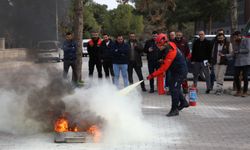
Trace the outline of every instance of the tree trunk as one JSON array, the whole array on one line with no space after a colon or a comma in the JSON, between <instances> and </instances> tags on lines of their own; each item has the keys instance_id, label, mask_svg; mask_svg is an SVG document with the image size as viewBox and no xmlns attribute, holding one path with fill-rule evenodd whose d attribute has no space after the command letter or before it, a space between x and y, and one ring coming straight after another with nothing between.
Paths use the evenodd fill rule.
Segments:
<instances>
[{"instance_id":1,"label":"tree trunk","mask_svg":"<svg viewBox=\"0 0 250 150\"><path fill-rule=\"evenodd\" d=\"M75 0L74 12L75 14L74 27L75 31L74 29L75 38L78 44L76 55L77 55L77 67L76 65L77 73L77 82L82 81L82 43L83 27L83 10L84 0Z\"/></svg>"},{"instance_id":2,"label":"tree trunk","mask_svg":"<svg viewBox=\"0 0 250 150\"><path fill-rule=\"evenodd\" d=\"M209 22L208 26L209 26L208 28L208 32L211 36L212 27L212 23L213 19L212 21L212 16L209 17Z\"/></svg>"},{"instance_id":3,"label":"tree trunk","mask_svg":"<svg viewBox=\"0 0 250 150\"><path fill-rule=\"evenodd\" d=\"M231 0L231 33L235 32L238 28L238 18L237 9L238 3L237 5L237 0Z\"/></svg>"}]
</instances>

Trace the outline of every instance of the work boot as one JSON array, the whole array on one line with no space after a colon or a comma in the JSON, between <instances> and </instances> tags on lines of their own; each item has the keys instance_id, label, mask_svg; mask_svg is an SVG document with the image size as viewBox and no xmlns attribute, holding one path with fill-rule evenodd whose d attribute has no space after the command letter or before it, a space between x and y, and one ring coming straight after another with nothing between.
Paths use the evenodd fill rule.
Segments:
<instances>
[{"instance_id":1,"label":"work boot","mask_svg":"<svg viewBox=\"0 0 250 150\"><path fill-rule=\"evenodd\" d=\"M150 89L149 93L154 93L154 90L152 89Z\"/></svg>"},{"instance_id":2,"label":"work boot","mask_svg":"<svg viewBox=\"0 0 250 150\"><path fill-rule=\"evenodd\" d=\"M219 89L217 90L216 90L215 94L218 95L222 95L223 93L223 91Z\"/></svg>"},{"instance_id":3,"label":"work boot","mask_svg":"<svg viewBox=\"0 0 250 150\"><path fill-rule=\"evenodd\" d=\"M240 96L241 96L241 92L239 91L238 91L233 95L237 97Z\"/></svg>"},{"instance_id":4,"label":"work boot","mask_svg":"<svg viewBox=\"0 0 250 150\"><path fill-rule=\"evenodd\" d=\"M210 93L210 89L207 89L206 92L206 94L209 94Z\"/></svg>"},{"instance_id":5,"label":"work boot","mask_svg":"<svg viewBox=\"0 0 250 150\"><path fill-rule=\"evenodd\" d=\"M247 92L243 92L241 96L242 97L247 97Z\"/></svg>"},{"instance_id":6,"label":"work boot","mask_svg":"<svg viewBox=\"0 0 250 150\"><path fill-rule=\"evenodd\" d=\"M142 90L144 92L146 92L147 91L145 87L143 87Z\"/></svg>"},{"instance_id":7,"label":"work boot","mask_svg":"<svg viewBox=\"0 0 250 150\"><path fill-rule=\"evenodd\" d=\"M179 105L178 108L179 112L180 111L184 108L185 108L189 107L189 103L185 100L185 102L184 103Z\"/></svg>"},{"instance_id":8,"label":"work boot","mask_svg":"<svg viewBox=\"0 0 250 150\"><path fill-rule=\"evenodd\" d=\"M179 112L177 108L172 109L174 108L172 108L168 114L166 115L167 117L178 116L179 114Z\"/></svg>"}]
</instances>

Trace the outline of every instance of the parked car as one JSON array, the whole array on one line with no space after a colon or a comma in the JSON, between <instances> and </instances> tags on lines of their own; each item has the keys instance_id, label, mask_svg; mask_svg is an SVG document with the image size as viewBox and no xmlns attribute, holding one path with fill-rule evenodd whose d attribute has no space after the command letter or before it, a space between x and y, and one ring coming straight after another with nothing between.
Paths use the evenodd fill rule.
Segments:
<instances>
[{"instance_id":1,"label":"parked car","mask_svg":"<svg viewBox=\"0 0 250 150\"><path fill-rule=\"evenodd\" d=\"M84 58L86 55L86 58L88 54L87 47L88 43L90 39L83 39L82 42L82 53Z\"/></svg>"},{"instance_id":2,"label":"parked car","mask_svg":"<svg viewBox=\"0 0 250 150\"><path fill-rule=\"evenodd\" d=\"M37 45L37 58L39 62L44 61L53 61L60 62L63 58L63 50L61 48L60 42L58 41L39 41Z\"/></svg>"}]
</instances>

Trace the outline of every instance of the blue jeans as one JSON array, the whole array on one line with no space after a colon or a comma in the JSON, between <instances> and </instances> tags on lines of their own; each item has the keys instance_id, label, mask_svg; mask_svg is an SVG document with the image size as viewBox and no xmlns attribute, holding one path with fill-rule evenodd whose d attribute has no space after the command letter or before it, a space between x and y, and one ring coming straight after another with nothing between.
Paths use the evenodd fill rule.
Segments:
<instances>
[{"instance_id":1,"label":"blue jeans","mask_svg":"<svg viewBox=\"0 0 250 150\"><path fill-rule=\"evenodd\" d=\"M114 83L119 90L120 86L119 88L119 83L120 71L121 71L124 83L124 87L127 87L129 85L128 76L128 65L126 64L113 64L114 76Z\"/></svg>"}]
</instances>

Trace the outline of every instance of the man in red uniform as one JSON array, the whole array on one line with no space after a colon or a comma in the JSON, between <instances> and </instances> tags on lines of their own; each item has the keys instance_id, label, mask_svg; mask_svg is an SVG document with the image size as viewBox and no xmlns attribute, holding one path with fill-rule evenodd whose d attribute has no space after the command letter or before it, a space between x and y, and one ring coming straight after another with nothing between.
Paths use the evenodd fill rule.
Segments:
<instances>
[{"instance_id":1,"label":"man in red uniform","mask_svg":"<svg viewBox=\"0 0 250 150\"><path fill-rule=\"evenodd\" d=\"M157 46L160 50L161 52L161 56L163 60L163 63L158 70L157 70L148 76L147 79L149 80L162 74L166 72L166 71L170 71L171 74L169 86L170 86L170 92L172 100L172 106L170 111L167 115L168 117L175 116L179 115L179 111L186 107L190 106L189 105L182 93L181 89L181 85L185 78L188 72L187 64L183 55L177 48L175 44L173 42L169 42L168 39L167 35L166 35L162 33L157 36L156 41Z\"/></svg>"}]
</instances>

